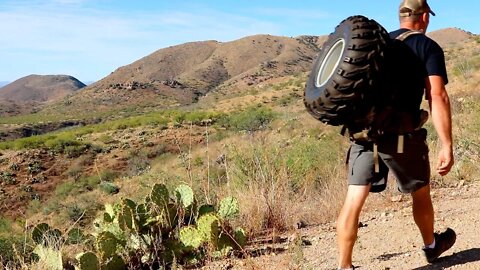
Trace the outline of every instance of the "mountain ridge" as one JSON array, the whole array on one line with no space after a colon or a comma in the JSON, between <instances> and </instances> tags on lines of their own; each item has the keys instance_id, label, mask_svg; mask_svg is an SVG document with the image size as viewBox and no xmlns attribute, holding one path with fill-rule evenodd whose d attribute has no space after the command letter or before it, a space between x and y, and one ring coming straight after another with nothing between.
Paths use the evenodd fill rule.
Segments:
<instances>
[{"instance_id":1,"label":"mountain ridge","mask_svg":"<svg viewBox=\"0 0 480 270\"><path fill-rule=\"evenodd\" d=\"M86 111L112 109L143 106L161 108L193 104L201 97L211 91L222 89L242 88L258 84L273 78L305 72L309 70L321 44L327 36L302 36L294 38L268 35L255 35L228 42L208 41L191 42L160 49L130 64L118 68L108 76L88 86L83 90L58 102L45 110L52 111Z\"/></svg>"},{"instance_id":2,"label":"mountain ridge","mask_svg":"<svg viewBox=\"0 0 480 270\"><path fill-rule=\"evenodd\" d=\"M21 78L0 88L0 99L19 103L30 102L50 102L64 97L86 86L86 85L81 82L77 79L68 75L37 75L33 74Z\"/></svg>"},{"instance_id":3,"label":"mountain ridge","mask_svg":"<svg viewBox=\"0 0 480 270\"><path fill-rule=\"evenodd\" d=\"M248 87L262 83L275 78L309 71L313 62L323 43L329 35L317 36L304 36L290 37L267 35L254 35L227 42L221 42L213 40L199 41L194 41L159 49L129 64L119 67L109 75L85 87L80 91L71 92L45 106L43 110L48 113L67 113L102 112L108 110L123 110L144 107L144 111L168 108L192 104L209 92L216 91L223 94L233 91L245 91ZM446 28L426 33L443 47L452 46L470 38L473 34L458 28Z\"/></svg>"}]
</instances>

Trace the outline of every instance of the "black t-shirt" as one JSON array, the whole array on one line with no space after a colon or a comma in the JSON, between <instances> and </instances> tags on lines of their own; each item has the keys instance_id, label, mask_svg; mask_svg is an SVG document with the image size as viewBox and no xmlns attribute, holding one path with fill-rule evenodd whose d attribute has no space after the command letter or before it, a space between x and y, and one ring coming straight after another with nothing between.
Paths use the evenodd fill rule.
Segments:
<instances>
[{"instance_id":1,"label":"black t-shirt","mask_svg":"<svg viewBox=\"0 0 480 270\"><path fill-rule=\"evenodd\" d=\"M445 59L443 50L436 42L425 35L419 34L415 34L407 38L404 43L408 45L413 51L421 60L424 64L427 72L427 76L437 75L442 77L445 85L448 84L448 80L446 68L445 63ZM393 39L397 37L403 33L408 31L408 29L399 29L390 33L390 37Z\"/></svg>"},{"instance_id":2,"label":"black t-shirt","mask_svg":"<svg viewBox=\"0 0 480 270\"><path fill-rule=\"evenodd\" d=\"M389 33L392 41L385 53L385 62L386 68L385 85L389 91L384 91L385 96L380 95L383 105L393 107L395 111L404 112L409 112L415 114L419 112L420 107L425 89L425 79L429 76L434 75L438 75L442 77L445 84L448 82L443 51L437 43L423 34L413 34L403 41L397 40L395 38L409 29L400 29Z\"/></svg>"}]
</instances>

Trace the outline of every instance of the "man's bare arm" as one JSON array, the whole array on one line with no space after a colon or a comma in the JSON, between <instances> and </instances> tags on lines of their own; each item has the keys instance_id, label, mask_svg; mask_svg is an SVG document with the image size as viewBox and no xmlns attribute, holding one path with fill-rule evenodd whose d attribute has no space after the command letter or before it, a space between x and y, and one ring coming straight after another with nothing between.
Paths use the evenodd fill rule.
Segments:
<instances>
[{"instance_id":1,"label":"man's bare arm","mask_svg":"<svg viewBox=\"0 0 480 270\"><path fill-rule=\"evenodd\" d=\"M442 76L429 76L426 81L427 97L429 101L431 115L433 123L442 144L438 157L438 161L436 169L441 176L448 174L454 162L453 153L452 128L451 119L451 111L449 97L445 88L444 82Z\"/></svg>"}]
</instances>

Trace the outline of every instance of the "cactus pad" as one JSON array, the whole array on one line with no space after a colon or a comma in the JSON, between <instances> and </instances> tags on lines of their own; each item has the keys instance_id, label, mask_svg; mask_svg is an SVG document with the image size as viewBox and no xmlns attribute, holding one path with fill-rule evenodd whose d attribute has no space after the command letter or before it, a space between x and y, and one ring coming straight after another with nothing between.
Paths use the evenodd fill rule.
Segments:
<instances>
[{"instance_id":1,"label":"cactus pad","mask_svg":"<svg viewBox=\"0 0 480 270\"><path fill-rule=\"evenodd\" d=\"M218 215L222 218L227 219L235 217L239 214L239 205L238 200L234 197L229 196L221 200L218 212Z\"/></svg>"},{"instance_id":2,"label":"cactus pad","mask_svg":"<svg viewBox=\"0 0 480 270\"><path fill-rule=\"evenodd\" d=\"M78 264L78 269L81 270L98 270L100 269L99 265L99 261L96 255L92 252L87 252L85 253L81 253L76 256L76 257Z\"/></svg>"}]
</instances>

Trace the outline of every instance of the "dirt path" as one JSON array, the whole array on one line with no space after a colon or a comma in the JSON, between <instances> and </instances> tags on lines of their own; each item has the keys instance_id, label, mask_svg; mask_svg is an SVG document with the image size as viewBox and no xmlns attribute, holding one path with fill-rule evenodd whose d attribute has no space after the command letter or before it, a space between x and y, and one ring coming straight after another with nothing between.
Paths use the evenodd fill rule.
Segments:
<instances>
[{"instance_id":1,"label":"dirt path","mask_svg":"<svg viewBox=\"0 0 480 270\"><path fill-rule=\"evenodd\" d=\"M452 188L435 189L432 193L436 213L436 230L443 230L447 227L453 228L457 233L457 241L452 249L444 253L443 257L437 263L430 265L426 262L421 251L422 245L420 235L411 215L411 204L409 196L405 196L401 199L397 196L389 206L385 207L378 205L380 200L374 196L368 203L368 208L361 217L361 226L354 252L354 264L362 270L389 270L404 269L425 270L448 269L469 269L476 270L480 269L480 183L476 183ZM273 269L277 270L286 269L335 269L337 264L336 260L335 223L306 228L298 231L304 244L296 246L291 243L289 251L262 256L255 258L218 265L210 269Z\"/></svg>"}]
</instances>

